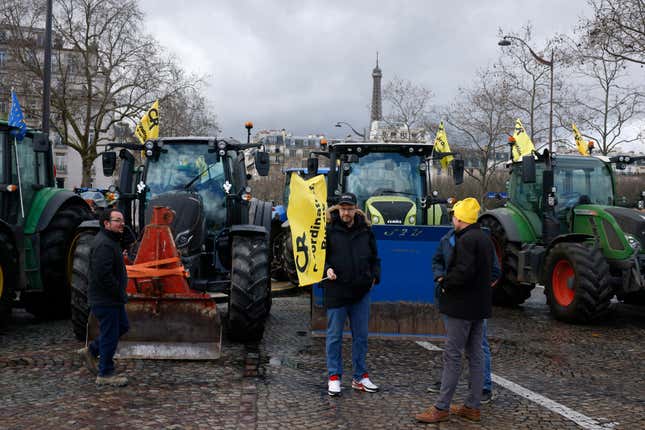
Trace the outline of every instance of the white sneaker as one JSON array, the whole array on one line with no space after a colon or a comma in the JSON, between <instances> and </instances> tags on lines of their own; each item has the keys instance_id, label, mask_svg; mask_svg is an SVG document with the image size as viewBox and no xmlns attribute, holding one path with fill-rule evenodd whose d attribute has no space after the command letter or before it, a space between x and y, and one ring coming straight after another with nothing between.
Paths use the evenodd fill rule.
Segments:
<instances>
[{"instance_id":1,"label":"white sneaker","mask_svg":"<svg viewBox=\"0 0 645 430\"><path fill-rule=\"evenodd\" d=\"M341 395L341 383L340 379L329 379L328 382L328 392L329 396L337 396Z\"/></svg>"},{"instance_id":2,"label":"white sneaker","mask_svg":"<svg viewBox=\"0 0 645 430\"><path fill-rule=\"evenodd\" d=\"M368 392L373 393L379 391L379 387L372 383L367 374L366 373L360 381L352 379L352 388L356 390Z\"/></svg>"}]
</instances>

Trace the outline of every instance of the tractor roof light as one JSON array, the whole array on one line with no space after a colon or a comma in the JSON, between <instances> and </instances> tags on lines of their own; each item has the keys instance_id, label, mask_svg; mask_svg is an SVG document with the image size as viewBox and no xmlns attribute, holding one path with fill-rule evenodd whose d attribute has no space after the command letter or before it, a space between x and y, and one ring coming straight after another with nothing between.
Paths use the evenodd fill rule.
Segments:
<instances>
[{"instance_id":1,"label":"tractor roof light","mask_svg":"<svg viewBox=\"0 0 645 430\"><path fill-rule=\"evenodd\" d=\"M219 142L218 140L217 147L221 150L225 150L227 145L226 141L222 140L220 140Z\"/></svg>"},{"instance_id":2,"label":"tractor roof light","mask_svg":"<svg viewBox=\"0 0 645 430\"><path fill-rule=\"evenodd\" d=\"M414 148L412 147L411 146L408 150L409 153L413 153L414 152Z\"/></svg>"},{"instance_id":3,"label":"tractor roof light","mask_svg":"<svg viewBox=\"0 0 645 430\"><path fill-rule=\"evenodd\" d=\"M154 142L153 142L149 140L147 141L146 141L144 145L146 150L152 151L152 150L154 147Z\"/></svg>"},{"instance_id":4,"label":"tractor roof light","mask_svg":"<svg viewBox=\"0 0 645 430\"><path fill-rule=\"evenodd\" d=\"M362 148L361 147L357 147L356 150L356 152L360 153L362 152Z\"/></svg>"}]
</instances>

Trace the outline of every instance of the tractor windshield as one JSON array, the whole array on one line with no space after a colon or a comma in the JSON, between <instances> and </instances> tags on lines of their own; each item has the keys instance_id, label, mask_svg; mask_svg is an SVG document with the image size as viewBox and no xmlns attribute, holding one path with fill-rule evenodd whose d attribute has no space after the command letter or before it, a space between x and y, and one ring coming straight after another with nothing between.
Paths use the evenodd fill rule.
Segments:
<instances>
[{"instance_id":1,"label":"tractor windshield","mask_svg":"<svg viewBox=\"0 0 645 430\"><path fill-rule=\"evenodd\" d=\"M158 160L148 159L146 171L146 183L150 190L151 197L167 192L184 190L193 179L198 178L190 185L189 189L200 194L203 200L207 224L210 228L217 229L225 224L226 219L225 192L224 187L226 180L223 161L217 161L216 153L208 153L208 148L206 144L177 143L179 144L165 144Z\"/></svg>"},{"instance_id":2,"label":"tractor windshield","mask_svg":"<svg viewBox=\"0 0 645 430\"><path fill-rule=\"evenodd\" d=\"M592 157L576 157L574 158L562 158L558 160L554 173L554 184L556 188L558 203L556 207L556 212L569 209L575 205L584 203L589 204L612 205L614 200L612 177L609 167L602 161Z\"/></svg>"},{"instance_id":3,"label":"tractor windshield","mask_svg":"<svg viewBox=\"0 0 645 430\"><path fill-rule=\"evenodd\" d=\"M345 190L356 194L359 206L364 209L365 203L370 197L386 195L406 197L414 201L418 204L423 196L423 183L418 167L423 160L419 155L405 156L401 153L370 153L359 158L359 161L351 164L351 171L345 182Z\"/></svg>"}]
</instances>

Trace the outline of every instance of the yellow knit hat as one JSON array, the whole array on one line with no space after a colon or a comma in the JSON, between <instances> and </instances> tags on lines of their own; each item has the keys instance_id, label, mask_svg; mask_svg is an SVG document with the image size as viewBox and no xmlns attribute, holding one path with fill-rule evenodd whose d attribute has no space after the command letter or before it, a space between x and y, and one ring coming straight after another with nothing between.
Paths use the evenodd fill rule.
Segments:
<instances>
[{"instance_id":1,"label":"yellow knit hat","mask_svg":"<svg viewBox=\"0 0 645 430\"><path fill-rule=\"evenodd\" d=\"M476 223L479 214L480 206L478 202L475 198L469 197L457 202L453 207L454 216L461 221L471 224Z\"/></svg>"}]
</instances>

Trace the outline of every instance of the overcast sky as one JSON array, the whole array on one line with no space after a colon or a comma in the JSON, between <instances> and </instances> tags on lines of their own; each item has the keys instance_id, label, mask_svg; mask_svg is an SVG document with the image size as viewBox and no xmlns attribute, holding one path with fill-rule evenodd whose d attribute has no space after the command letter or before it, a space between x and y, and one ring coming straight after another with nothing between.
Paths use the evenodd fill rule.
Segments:
<instances>
[{"instance_id":1,"label":"overcast sky","mask_svg":"<svg viewBox=\"0 0 645 430\"><path fill-rule=\"evenodd\" d=\"M245 137L244 121L252 120L256 130L284 128L295 134L321 133L331 137L344 137L348 130L333 127L337 121L347 121L359 130L368 126L372 83L371 73L378 50L384 82L396 76L430 88L435 93L434 104L449 104L459 86L470 85L477 70L493 62L499 57L498 30L517 31L530 20L534 27L534 50L541 50L546 40L557 33L570 33L578 18L591 13L584 0L495 0L440 1L318 0L194 0L188 1L140 0L141 7L146 15L146 30L177 56L186 69L212 77L207 96L217 114L223 136Z\"/></svg>"}]
</instances>

